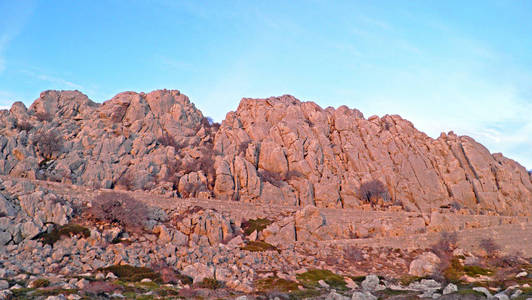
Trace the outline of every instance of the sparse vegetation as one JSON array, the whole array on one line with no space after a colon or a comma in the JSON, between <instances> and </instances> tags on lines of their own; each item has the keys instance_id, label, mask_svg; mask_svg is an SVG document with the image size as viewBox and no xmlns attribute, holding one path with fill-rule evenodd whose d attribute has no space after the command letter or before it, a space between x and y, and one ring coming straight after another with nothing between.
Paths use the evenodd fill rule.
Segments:
<instances>
[{"instance_id":1,"label":"sparse vegetation","mask_svg":"<svg viewBox=\"0 0 532 300\"><path fill-rule=\"evenodd\" d=\"M254 283L256 289L261 292L269 292L273 291L280 292L289 292L298 290L298 285L296 282L287 280L272 276L271 277L256 280Z\"/></svg>"},{"instance_id":2,"label":"sparse vegetation","mask_svg":"<svg viewBox=\"0 0 532 300\"><path fill-rule=\"evenodd\" d=\"M380 203L385 203L390 202L391 198L389 193L385 185L381 181L377 180L372 180L367 182L362 183L359 188L358 193L359 198L368 203L374 206Z\"/></svg>"},{"instance_id":3,"label":"sparse vegetation","mask_svg":"<svg viewBox=\"0 0 532 300\"><path fill-rule=\"evenodd\" d=\"M50 131L46 132L42 131L38 131L35 136L33 143L37 150L45 160L53 159L53 156L62 150L63 140L55 131Z\"/></svg>"},{"instance_id":4,"label":"sparse vegetation","mask_svg":"<svg viewBox=\"0 0 532 300\"><path fill-rule=\"evenodd\" d=\"M457 236L456 232L451 233L447 232L441 232L439 241L431 247L432 252L436 254L440 259L440 263L434 276L440 279L446 279L452 282L456 282L459 278L461 276L460 273L463 272L461 265L457 258L453 257L453 252L456 247L457 243Z\"/></svg>"},{"instance_id":5,"label":"sparse vegetation","mask_svg":"<svg viewBox=\"0 0 532 300\"><path fill-rule=\"evenodd\" d=\"M326 283L332 288L339 290L346 290L346 283L342 276L335 274L328 270L316 269L311 269L306 272L297 275L296 277L303 285L311 287L318 287L319 285L318 281L322 280Z\"/></svg>"},{"instance_id":6,"label":"sparse vegetation","mask_svg":"<svg viewBox=\"0 0 532 300\"><path fill-rule=\"evenodd\" d=\"M493 239L489 238L485 239L482 239L479 244L480 248L486 251L487 256L491 258L493 258L497 256L500 249L500 247L495 243Z\"/></svg>"},{"instance_id":7,"label":"sparse vegetation","mask_svg":"<svg viewBox=\"0 0 532 300\"><path fill-rule=\"evenodd\" d=\"M241 227L243 229L245 236L249 235L255 231L258 233L265 229L268 226L274 222L270 220L265 218L258 218L256 219L250 219L242 222Z\"/></svg>"},{"instance_id":8,"label":"sparse vegetation","mask_svg":"<svg viewBox=\"0 0 532 300\"><path fill-rule=\"evenodd\" d=\"M204 278L204 279L196 285L200 288L204 288L214 290L218 289L223 287L223 283L213 278Z\"/></svg>"},{"instance_id":9,"label":"sparse vegetation","mask_svg":"<svg viewBox=\"0 0 532 300\"><path fill-rule=\"evenodd\" d=\"M81 237L88 238L90 235L90 230L80 225L74 224L67 224L67 225L56 227L50 232L46 232L37 236L36 238L41 240L45 244L53 245L59 240L63 237L70 237L76 235L83 236Z\"/></svg>"},{"instance_id":10,"label":"sparse vegetation","mask_svg":"<svg viewBox=\"0 0 532 300\"><path fill-rule=\"evenodd\" d=\"M113 265L108 267L103 268L99 268L98 271L102 271L106 273L111 272L117 276L120 280L132 282L137 282L143 279L147 278L153 280L161 281L160 274L156 272L149 268L143 267L137 267L129 265Z\"/></svg>"},{"instance_id":11,"label":"sparse vegetation","mask_svg":"<svg viewBox=\"0 0 532 300\"><path fill-rule=\"evenodd\" d=\"M474 265L468 266L470 265L465 265L467 266L463 266L463 272L469 276L474 277L481 275L490 276L494 274L494 273L492 270L484 268L480 266Z\"/></svg>"},{"instance_id":12,"label":"sparse vegetation","mask_svg":"<svg viewBox=\"0 0 532 300\"><path fill-rule=\"evenodd\" d=\"M46 287L50 285L50 281L47 279L43 278L39 278L32 282L32 284L33 288L37 288Z\"/></svg>"},{"instance_id":13,"label":"sparse vegetation","mask_svg":"<svg viewBox=\"0 0 532 300\"><path fill-rule=\"evenodd\" d=\"M246 245L241 248L241 250L244 250L253 252L272 251L272 250L279 251L276 247L268 243L260 241L248 241Z\"/></svg>"},{"instance_id":14,"label":"sparse vegetation","mask_svg":"<svg viewBox=\"0 0 532 300\"><path fill-rule=\"evenodd\" d=\"M141 232L147 219L148 209L143 203L126 194L115 192L105 192L97 196L92 203L92 206L86 211L89 217L95 220L111 223L117 223L128 231L135 232Z\"/></svg>"}]
</instances>

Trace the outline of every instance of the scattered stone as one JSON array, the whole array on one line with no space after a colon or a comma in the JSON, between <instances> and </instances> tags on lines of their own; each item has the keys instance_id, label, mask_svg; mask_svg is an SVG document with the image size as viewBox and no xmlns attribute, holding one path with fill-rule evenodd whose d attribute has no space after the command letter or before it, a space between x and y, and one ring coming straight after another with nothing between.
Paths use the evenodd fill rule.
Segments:
<instances>
[{"instance_id":1,"label":"scattered stone","mask_svg":"<svg viewBox=\"0 0 532 300\"><path fill-rule=\"evenodd\" d=\"M380 279L375 275L369 275L362 281L361 285L363 290L366 291L373 292L383 290L387 288L384 285L380 284Z\"/></svg>"},{"instance_id":2,"label":"scattered stone","mask_svg":"<svg viewBox=\"0 0 532 300\"><path fill-rule=\"evenodd\" d=\"M523 292L522 290L518 289L511 295L511 297L509 298L514 299L515 299L519 297Z\"/></svg>"},{"instance_id":3,"label":"scattered stone","mask_svg":"<svg viewBox=\"0 0 532 300\"><path fill-rule=\"evenodd\" d=\"M333 291L332 289L328 295L327 295L325 299L328 300L348 300L351 298L346 296L345 296L338 293L333 289Z\"/></svg>"},{"instance_id":4,"label":"scattered stone","mask_svg":"<svg viewBox=\"0 0 532 300\"><path fill-rule=\"evenodd\" d=\"M484 287L473 287L472 289L475 291L482 293L489 299L493 296L492 295L489 291L489 290Z\"/></svg>"},{"instance_id":5,"label":"scattered stone","mask_svg":"<svg viewBox=\"0 0 532 300\"><path fill-rule=\"evenodd\" d=\"M9 288L9 284L8 281L4 280L0 280L0 290L4 290Z\"/></svg>"},{"instance_id":6,"label":"scattered stone","mask_svg":"<svg viewBox=\"0 0 532 300\"><path fill-rule=\"evenodd\" d=\"M453 283L449 283L444 289L443 291L443 295L449 294L458 291L458 287L454 284Z\"/></svg>"},{"instance_id":7,"label":"scattered stone","mask_svg":"<svg viewBox=\"0 0 532 300\"><path fill-rule=\"evenodd\" d=\"M324 288L329 288L329 286L324 280L320 279L318 282L319 285Z\"/></svg>"},{"instance_id":8,"label":"scattered stone","mask_svg":"<svg viewBox=\"0 0 532 300\"><path fill-rule=\"evenodd\" d=\"M371 292L365 291L367 292L354 292L351 298L351 300L377 300L378 298L370 293Z\"/></svg>"}]
</instances>

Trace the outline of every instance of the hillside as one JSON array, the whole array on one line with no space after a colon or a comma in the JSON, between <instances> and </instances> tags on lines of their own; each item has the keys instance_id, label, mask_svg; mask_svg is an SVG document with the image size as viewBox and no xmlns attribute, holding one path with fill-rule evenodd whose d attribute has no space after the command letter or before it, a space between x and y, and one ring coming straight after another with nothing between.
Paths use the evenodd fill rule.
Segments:
<instances>
[{"instance_id":1,"label":"hillside","mask_svg":"<svg viewBox=\"0 0 532 300\"><path fill-rule=\"evenodd\" d=\"M62 182L94 187L133 190L146 190L170 196L212 198L255 203L344 208L398 209L428 213L441 207L477 213L508 215L530 215L532 208L532 177L524 167L500 154L490 154L487 149L469 137L443 133L438 139L432 139L416 129L410 122L396 115L365 118L360 111L346 107L324 109L311 102L302 102L291 96L274 97L266 99L243 99L235 112L229 112L219 127L209 122L187 97L178 91L158 90L147 94L124 92L101 104L94 103L79 91L46 91L27 109L20 101L0 113L0 174L11 176Z\"/></svg>"},{"instance_id":2,"label":"hillside","mask_svg":"<svg viewBox=\"0 0 532 300\"><path fill-rule=\"evenodd\" d=\"M529 233L532 228L532 176L521 165L499 154L493 154L469 137L447 133L434 140L397 115L365 118L360 111L344 107L324 109L311 102L302 102L290 96L255 99L244 98L235 112L229 112L221 124L212 123L179 91L159 90L147 94L124 92L99 105L78 91L45 91L28 109L20 101L0 115L0 299L269 299L339 299L343 300L410 299L523 299L532 297L532 240Z\"/></svg>"}]
</instances>

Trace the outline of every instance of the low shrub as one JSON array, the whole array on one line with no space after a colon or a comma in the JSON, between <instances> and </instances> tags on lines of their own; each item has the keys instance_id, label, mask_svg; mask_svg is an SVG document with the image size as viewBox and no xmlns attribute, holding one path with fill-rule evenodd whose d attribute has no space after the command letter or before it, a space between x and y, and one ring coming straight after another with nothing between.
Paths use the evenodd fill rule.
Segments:
<instances>
[{"instance_id":1,"label":"low shrub","mask_svg":"<svg viewBox=\"0 0 532 300\"><path fill-rule=\"evenodd\" d=\"M126 194L115 192L105 192L97 196L92 203L92 206L87 211L89 218L110 223L117 223L122 226L127 230L133 232L141 232L148 219L148 209L146 205Z\"/></svg>"},{"instance_id":2,"label":"low shrub","mask_svg":"<svg viewBox=\"0 0 532 300\"><path fill-rule=\"evenodd\" d=\"M265 229L268 226L274 222L270 220L265 218L258 218L256 219L250 219L242 222L241 227L243 230L245 235L249 235L255 231L258 233Z\"/></svg>"},{"instance_id":3,"label":"low shrub","mask_svg":"<svg viewBox=\"0 0 532 300\"><path fill-rule=\"evenodd\" d=\"M150 279L154 281L161 281L160 274L149 268L145 267L139 267L128 265L113 265L103 268L99 268L98 271L106 272L111 272L117 276L120 280L132 282L137 282L141 280L146 278Z\"/></svg>"},{"instance_id":4,"label":"low shrub","mask_svg":"<svg viewBox=\"0 0 532 300\"><path fill-rule=\"evenodd\" d=\"M274 250L279 252L279 250L274 246L268 243L261 241L249 241L245 246L241 247L241 250L244 250L254 252L270 251Z\"/></svg>"},{"instance_id":5,"label":"low shrub","mask_svg":"<svg viewBox=\"0 0 532 300\"><path fill-rule=\"evenodd\" d=\"M87 228L80 225L74 224L67 224L67 225L56 227L50 232L46 232L39 235L35 238L41 240L44 244L55 245L53 244L62 238L60 237L70 237L76 235L86 238L90 237L90 230Z\"/></svg>"},{"instance_id":6,"label":"low shrub","mask_svg":"<svg viewBox=\"0 0 532 300\"><path fill-rule=\"evenodd\" d=\"M377 180L370 180L372 181L365 182L361 184L358 190L358 194L359 198L368 203L372 205L377 205L381 199L384 202L390 202L390 195L387 188L381 181Z\"/></svg>"},{"instance_id":7,"label":"low shrub","mask_svg":"<svg viewBox=\"0 0 532 300\"><path fill-rule=\"evenodd\" d=\"M497 256L500 249L500 247L495 243L493 239L489 238L485 239L482 239L479 244L480 248L486 251L487 256L491 258L493 258Z\"/></svg>"},{"instance_id":8,"label":"low shrub","mask_svg":"<svg viewBox=\"0 0 532 300\"><path fill-rule=\"evenodd\" d=\"M303 285L311 287L319 287L319 281L322 280L328 284L332 288L339 290L346 290L346 283L343 278L343 276L338 275L328 270L316 269L311 269L306 272L296 275L296 277Z\"/></svg>"},{"instance_id":9,"label":"low shrub","mask_svg":"<svg viewBox=\"0 0 532 300\"><path fill-rule=\"evenodd\" d=\"M223 287L223 283L213 278L204 278L202 281L197 284L197 287L202 288L210 289L215 290Z\"/></svg>"},{"instance_id":10,"label":"low shrub","mask_svg":"<svg viewBox=\"0 0 532 300\"><path fill-rule=\"evenodd\" d=\"M269 292L273 291L282 292L289 292L298 290L298 283L292 281L271 276L271 277L256 280L254 283L256 289L261 292Z\"/></svg>"},{"instance_id":11,"label":"low shrub","mask_svg":"<svg viewBox=\"0 0 532 300\"><path fill-rule=\"evenodd\" d=\"M35 135L33 142L34 145L43 158L48 159L52 159L54 155L61 151L63 145L63 141L62 137L58 135L57 131L50 131L46 132L42 131L38 131Z\"/></svg>"},{"instance_id":12,"label":"low shrub","mask_svg":"<svg viewBox=\"0 0 532 300\"><path fill-rule=\"evenodd\" d=\"M44 278L40 278L32 282L32 286L33 288L37 288L46 287L50 285L50 281L49 280Z\"/></svg>"}]
</instances>

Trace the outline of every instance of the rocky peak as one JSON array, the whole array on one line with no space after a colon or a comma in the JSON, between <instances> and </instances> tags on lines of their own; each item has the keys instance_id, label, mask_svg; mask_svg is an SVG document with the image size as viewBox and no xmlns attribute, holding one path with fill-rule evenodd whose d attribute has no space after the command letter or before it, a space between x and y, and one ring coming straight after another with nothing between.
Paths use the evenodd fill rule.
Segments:
<instances>
[{"instance_id":1,"label":"rocky peak","mask_svg":"<svg viewBox=\"0 0 532 300\"><path fill-rule=\"evenodd\" d=\"M76 90L74 91L61 91L49 90L41 93L39 98L29 107L29 112L37 116L41 119L65 118L66 119L79 117L79 115L83 115L94 110L99 105L92 101L84 94Z\"/></svg>"}]
</instances>

